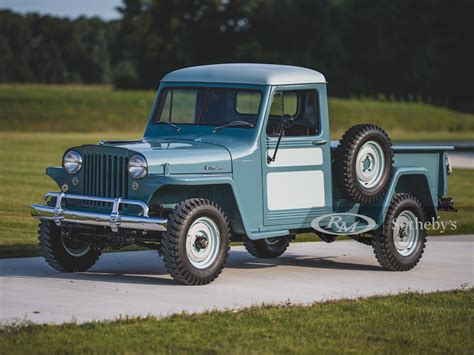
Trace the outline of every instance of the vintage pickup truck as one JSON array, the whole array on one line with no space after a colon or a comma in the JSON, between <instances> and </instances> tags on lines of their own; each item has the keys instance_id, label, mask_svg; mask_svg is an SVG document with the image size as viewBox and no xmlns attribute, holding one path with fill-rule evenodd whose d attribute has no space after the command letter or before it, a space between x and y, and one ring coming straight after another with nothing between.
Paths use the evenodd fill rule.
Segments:
<instances>
[{"instance_id":1,"label":"vintage pickup truck","mask_svg":"<svg viewBox=\"0 0 474 355\"><path fill-rule=\"evenodd\" d=\"M374 247L376 257L384 269L401 271L413 268L421 258L426 243L426 223L437 218L437 210L451 208L452 200L444 197L450 167L446 152L452 147L428 146L394 146L383 129L371 124L360 124L348 129L339 142L330 142L328 109L325 77L319 72L299 67L257 64L222 64L186 68L167 74L162 80L143 137L133 141L102 141L98 144L70 148L64 154L62 167L49 167L46 172L59 186L60 192L46 193L44 204L32 204L32 215L39 219L39 242L43 256L53 268L66 272L83 272L94 264L105 247L118 248L134 244L158 250L170 275L181 284L196 285L211 283L221 273L228 255L230 241L242 241L251 255L262 258L273 258L281 255L297 233L315 231L323 241L331 242L341 233Z\"/></svg>"}]
</instances>

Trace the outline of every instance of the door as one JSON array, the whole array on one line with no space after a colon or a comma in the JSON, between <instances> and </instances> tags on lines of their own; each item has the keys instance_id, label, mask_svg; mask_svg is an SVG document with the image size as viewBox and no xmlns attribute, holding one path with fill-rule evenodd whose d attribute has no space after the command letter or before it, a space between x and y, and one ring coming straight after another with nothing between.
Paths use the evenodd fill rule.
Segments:
<instances>
[{"instance_id":1,"label":"door","mask_svg":"<svg viewBox=\"0 0 474 355\"><path fill-rule=\"evenodd\" d=\"M332 198L331 183L331 171L329 134L327 124L327 110L321 110L322 105L326 107L325 95L320 95L320 91L315 87L297 88L280 88L274 92L269 114L266 119L264 157L263 165L264 207L264 226L281 226L285 224L285 228L309 228L312 220L319 215L327 213L331 210L330 202Z\"/></svg>"}]
</instances>

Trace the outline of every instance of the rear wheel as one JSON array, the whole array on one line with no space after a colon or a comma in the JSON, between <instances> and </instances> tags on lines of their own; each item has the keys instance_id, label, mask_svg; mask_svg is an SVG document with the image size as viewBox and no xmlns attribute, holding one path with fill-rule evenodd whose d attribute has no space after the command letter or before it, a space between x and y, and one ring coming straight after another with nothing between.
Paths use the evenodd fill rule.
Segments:
<instances>
[{"instance_id":1,"label":"rear wheel","mask_svg":"<svg viewBox=\"0 0 474 355\"><path fill-rule=\"evenodd\" d=\"M289 236L283 236L285 237L268 238L257 240L251 240L247 238L244 243L245 247L250 254L255 257L260 258L276 258L280 256L285 252L289 245L291 237Z\"/></svg>"},{"instance_id":2,"label":"rear wheel","mask_svg":"<svg viewBox=\"0 0 474 355\"><path fill-rule=\"evenodd\" d=\"M382 229L375 231L372 243L375 255L380 264L386 269L397 271L406 271L415 267L421 258L426 244L426 232L424 228L424 224L426 219L423 208L419 200L411 194L403 193L394 194Z\"/></svg>"},{"instance_id":3,"label":"rear wheel","mask_svg":"<svg viewBox=\"0 0 474 355\"><path fill-rule=\"evenodd\" d=\"M179 203L169 217L168 229L162 240L164 263L169 273L178 283L186 285L201 285L210 283L218 277L224 266L229 250L230 229L227 218L224 212L216 203L203 199L189 199Z\"/></svg>"},{"instance_id":4,"label":"rear wheel","mask_svg":"<svg viewBox=\"0 0 474 355\"><path fill-rule=\"evenodd\" d=\"M51 221L41 220L39 226L39 237L38 235L40 249L43 256L49 265L56 270L64 272L80 272L85 271L94 265L101 254L101 250L93 247L88 243L77 240L70 235L61 227L57 226Z\"/></svg>"}]
</instances>

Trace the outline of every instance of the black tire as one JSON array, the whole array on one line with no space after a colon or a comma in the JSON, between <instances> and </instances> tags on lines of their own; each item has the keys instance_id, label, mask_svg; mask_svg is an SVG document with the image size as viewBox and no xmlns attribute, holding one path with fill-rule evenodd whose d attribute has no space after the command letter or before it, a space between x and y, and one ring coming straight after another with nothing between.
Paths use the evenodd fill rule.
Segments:
<instances>
[{"instance_id":1,"label":"black tire","mask_svg":"<svg viewBox=\"0 0 474 355\"><path fill-rule=\"evenodd\" d=\"M386 132L380 127L370 124L360 124L352 127L344 134L337 149L336 148L334 159L334 174L336 183L344 197L360 203L368 204L373 203L381 199L384 195L388 187L392 172L393 158L392 144ZM372 179L375 181L361 182L357 173L357 165L358 154L362 147L367 147L367 143L372 143L379 147L384 159L380 173ZM370 165L366 168L370 172Z\"/></svg>"},{"instance_id":2,"label":"black tire","mask_svg":"<svg viewBox=\"0 0 474 355\"><path fill-rule=\"evenodd\" d=\"M426 220L425 214L422 205L418 199L412 195L407 193L397 193L394 196L389 207L385 221L381 229L375 231L372 244L376 258L382 267L388 270L397 271L406 271L415 267L420 260L424 251L426 240L426 231L423 226ZM416 242L412 247L409 255L402 255L397 248L395 244L394 223L403 211L409 211L416 216L418 223L418 237Z\"/></svg>"},{"instance_id":3,"label":"black tire","mask_svg":"<svg viewBox=\"0 0 474 355\"><path fill-rule=\"evenodd\" d=\"M39 244L42 255L50 266L56 270L63 272L82 272L87 270L95 264L101 254L101 250L90 246L86 246L85 251L81 256L74 256L66 249L65 244L69 242L63 242L63 238L61 234L61 227L56 226L54 222L42 220L39 224L38 236Z\"/></svg>"},{"instance_id":4,"label":"black tire","mask_svg":"<svg viewBox=\"0 0 474 355\"><path fill-rule=\"evenodd\" d=\"M202 285L207 284L215 280L222 271L230 249L229 245L230 235L230 230L228 220L223 210L215 203L205 199L196 198L186 200L177 205L169 217L168 222L168 229L162 239L164 263L168 271L177 282L184 285ZM205 268L199 268L193 265L187 255L186 248L186 244L188 236L188 231L194 221L201 217L206 217L211 219L215 223L218 228L219 234L219 247L215 258L209 266Z\"/></svg>"},{"instance_id":5,"label":"black tire","mask_svg":"<svg viewBox=\"0 0 474 355\"><path fill-rule=\"evenodd\" d=\"M269 238L256 240L252 240L247 238L244 243L246 250L253 256L257 258L276 258L280 256L285 252L289 245L291 238L290 236L286 236L282 237L274 238Z\"/></svg>"},{"instance_id":6,"label":"black tire","mask_svg":"<svg viewBox=\"0 0 474 355\"><path fill-rule=\"evenodd\" d=\"M350 237L354 240L362 244L372 246L373 242L373 238L371 236L355 235L351 235L348 237Z\"/></svg>"},{"instance_id":7,"label":"black tire","mask_svg":"<svg viewBox=\"0 0 474 355\"><path fill-rule=\"evenodd\" d=\"M323 241L326 243L332 243L337 239L337 235L329 234L318 232L316 232L317 236Z\"/></svg>"}]
</instances>

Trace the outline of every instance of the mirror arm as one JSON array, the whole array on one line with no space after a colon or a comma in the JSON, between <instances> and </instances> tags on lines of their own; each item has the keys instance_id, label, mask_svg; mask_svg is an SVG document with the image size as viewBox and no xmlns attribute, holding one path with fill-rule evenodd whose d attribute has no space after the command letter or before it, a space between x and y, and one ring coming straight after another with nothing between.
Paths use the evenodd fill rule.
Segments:
<instances>
[{"instance_id":1,"label":"mirror arm","mask_svg":"<svg viewBox=\"0 0 474 355\"><path fill-rule=\"evenodd\" d=\"M284 97L283 92L279 92L278 94L280 95L281 99L281 110L282 108L281 115L281 128L276 146L273 155L273 157L267 156L267 164L271 164L270 163L275 161L277 152L279 148L280 143L284 130L285 126L284 117Z\"/></svg>"},{"instance_id":2,"label":"mirror arm","mask_svg":"<svg viewBox=\"0 0 474 355\"><path fill-rule=\"evenodd\" d=\"M279 134L279 135L275 149L273 153L273 157L267 156L267 163L270 164L270 163L275 161L277 152L279 148L281 140L284 130L284 125L282 121L282 123L281 130Z\"/></svg>"}]
</instances>

